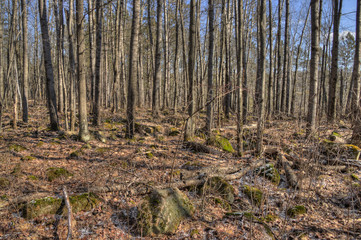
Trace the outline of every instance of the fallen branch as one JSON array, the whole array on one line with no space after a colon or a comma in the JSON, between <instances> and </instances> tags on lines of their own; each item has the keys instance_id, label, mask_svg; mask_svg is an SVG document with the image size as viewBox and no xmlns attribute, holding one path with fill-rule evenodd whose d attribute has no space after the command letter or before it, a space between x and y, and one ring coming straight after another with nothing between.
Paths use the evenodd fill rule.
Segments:
<instances>
[{"instance_id":1,"label":"fallen branch","mask_svg":"<svg viewBox=\"0 0 361 240\"><path fill-rule=\"evenodd\" d=\"M66 190L66 188L64 185L63 190L64 198L66 206L68 210L68 229L67 240L70 240L72 237L72 211L71 206L69 200L68 194Z\"/></svg>"}]
</instances>

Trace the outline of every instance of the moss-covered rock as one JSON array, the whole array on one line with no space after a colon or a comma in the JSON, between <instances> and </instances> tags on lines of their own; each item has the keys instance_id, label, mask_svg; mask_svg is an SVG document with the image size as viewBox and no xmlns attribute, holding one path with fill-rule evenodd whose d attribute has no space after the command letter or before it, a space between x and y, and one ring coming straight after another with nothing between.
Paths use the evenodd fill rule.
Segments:
<instances>
[{"instance_id":1,"label":"moss-covered rock","mask_svg":"<svg viewBox=\"0 0 361 240\"><path fill-rule=\"evenodd\" d=\"M95 151L100 154L103 154L110 151L110 148L104 147L100 147L95 150Z\"/></svg>"},{"instance_id":2,"label":"moss-covered rock","mask_svg":"<svg viewBox=\"0 0 361 240\"><path fill-rule=\"evenodd\" d=\"M254 204L258 206L260 206L263 200L263 192L257 188L249 186L250 185L244 185L242 189L242 192L251 200L252 204Z\"/></svg>"},{"instance_id":3,"label":"moss-covered rock","mask_svg":"<svg viewBox=\"0 0 361 240\"><path fill-rule=\"evenodd\" d=\"M350 175L352 180L358 181L359 179L359 177L355 174L353 173Z\"/></svg>"},{"instance_id":4,"label":"moss-covered rock","mask_svg":"<svg viewBox=\"0 0 361 240\"><path fill-rule=\"evenodd\" d=\"M27 203L23 206L23 217L27 219L32 219L43 215L52 214L66 214L67 210L63 201L63 199L50 197L45 197L45 198L34 200ZM89 211L100 203L100 199L95 194L91 193L84 193L86 194L77 195L69 197L69 201L72 208L72 212L76 213L82 211Z\"/></svg>"},{"instance_id":5,"label":"moss-covered rock","mask_svg":"<svg viewBox=\"0 0 361 240\"><path fill-rule=\"evenodd\" d=\"M67 170L63 168L53 167L47 169L46 174L48 181L50 181L50 182L56 179L64 177L64 178L69 177L74 175Z\"/></svg>"},{"instance_id":6,"label":"moss-covered rock","mask_svg":"<svg viewBox=\"0 0 361 240\"><path fill-rule=\"evenodd\" d=\"M33 180L34 181L38 180L38 177L34 175L29 175L28 178L29 180Z\"/></svg>"},{"instance_id":7,"label":"moss-covered rock","mask_svg":"<svg viewBox=\"0 0 361 240\"><path fill-rule=\"evenodd\" d=\"M298 205L293 207L292 207L288 209L287 209L286 213L289 217L293 218L299 215L305 214L307 211L306 207L305 207L302 205Z\"/></svg>"},{"instance_id":8,"label":"moss-covered rock","mask_svg":"<svg viewBox=\"0 0 361 240\"><path fill-rule=\"evenodd\" d=\"M342 155L351 158L357 158L361 152L361 150L358 146L350 144L346 144L332 141L328 139L324 139L320 141L321 147L322 145L321 151L323 154L334 157Z\"/></svg>"},{"instance_id":9,"label":"moss-covered rock","mask_svg":"<svg viewBox=\"0 0 361 240\"><path fill-rule=\"evenodd\" d=\"M17 144L12 144L9 146L9 150L17 152L21 152L22 151L27 150L27 148L21 145Z\"/></svg>"},{"instance_id":10,"label":"moss-covered rock","mask_svg":"<svg viewBox=\"0 0 361 240\"><path fill-rule=\"evenodd\" d=\"M214 135L216 136L212 136L206 140L208 145L212 145L217 147L227 152L234 153L234 150L228 139L219 135Z\"/></svg>"},{"instance_id":11,"label":"moss-covered rock","mask_svg":"<svg viewBox=\"0 0 361 240\"><path fill-rule=\"evenodd\" d=\"M235 193L233 186L227 182L227 181L220 177L211 177L200 189L200 194L208 194L210 193L214 195L219 196L230 203L234 203L234 191Z\"/></svg>"},{"instance_id":12,"label":"moss-covered rock","mask_svg":"<svg viewBox=\"0 0 361 240\"><path fill-rule=\"evenodd\" d=\"M148 236L158 234L173 234L177 229L181 221L187 217L192 216L194 212L194 208L192 204L186 195L176 188L167 188L169 189L155 190L148 196L144 200L138 209L138 215L137 220L138 226L140 231L143 236Z\"/></svg>"},{"instance_id":13,"label":"moss-covered rock","mask_svg":"<svg viewBox=\"0 0 361 240\"><path fill-rule=\"evenodd\" d=\"M280 175L278 171L274 166L274 165L270 163L256 169L255 172L261 176L263 176L268 179L273 183L276 185L278 185L280 181Z\"/></svg>"},{"instance_id":14,"label":"moss-covered rock","mask_svg":"<svg viewBox=\"0 0 361 240\"><path fill-rule=\"evenodd\" d=\"M169 136L177 136L181 133L180 132L177 128L171 127L173 128L170 128L168 135Z\"/></svg>"},{"instance_id":15,"label":"moss-covered rock","mask_svg":"<svg viewBox=\"0 0 361 240\"><path fill-rule=\"evenodd\" d=\"M0 190L9 188L10 184L10 182L7 178L1 177L0 178Z\"/></svg>"}]
</instances>

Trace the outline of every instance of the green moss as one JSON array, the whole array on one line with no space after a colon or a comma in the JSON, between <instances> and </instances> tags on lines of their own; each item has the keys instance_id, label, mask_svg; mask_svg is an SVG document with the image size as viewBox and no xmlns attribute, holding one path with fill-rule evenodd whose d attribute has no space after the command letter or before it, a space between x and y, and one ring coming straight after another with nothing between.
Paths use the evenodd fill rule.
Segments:
<instances>
[{"instance_id":1,"label":"green moss","mask_svg":"<svg viewBox=\"0 0 361 240\"><path fill-rule=\"evenodd\" d=\"M103 154L110 151L110 149L106 147L100 147L95 150L97 153Z\"/></svg>"},{"instance_id":2,"label":"green moss","mask_svg":"<svg viewBox=\"0 0 361 240\"><path fill-rule=\"evenodd\" d=\"M35 159L37 159L33 156L22 156L21 159L23 161L31 161Z\"/></svg>"},{"instance_id":3,"label":"green moss","mask_svg":"<svg viewBox=\"0 0 361 240\"><path fill-rule=\"evenodd\" d=\"M254 204L258 206L260 206L262 202L263 198L263 192L257 188L246 185L244 185L242 191L251 201Z\"/></svg>"},{"instance_id":4,"label":"green moss","mask_svg":"<svg viewBox=\"0 0 361 240\"><path fill-rule=\"evenodd\" d=\"M34 180L38 180L38 177L33 175L31 175L27 177L29 178L27 179Z\"/></svg>"},{"instance_id":5,"label":"green moss","mask_svg":"<svg viewBox=\"0 0 361 240\"><path fill-rule=\"evenodd\" d=\"M150 159L154 157L153 153L149 151L145 153L146 157Z\"/></svg>"},{"instance_id":6,"label":"green moss","mask_svg":"<svg viewBox=\"0 0 361 240\"><path fill-rule=\"evenodd\" d=\"M198 229L192 229L190 233L190 237L192 238L196 237L199 233Z\"/></svg>"},{"instance_id":7,"label":"green moss","mask_svg":"<svg viewBox=\"0 0 361 240\"><path fill-rule=\"evenodd\" d=\"M263 176L268 179L273 183L276 185L278 185L280 181L280 175L278 171L274 166L274 165L270 163L271 164L267 164L264 166L262 166L256 169L255 172L261 176Z\"/></svg>"},{"instance_id":8,"label":"green moss","mask_svg":"<svg viewBox=\"0 0 361 240\"><path fill-rule=\"evenodd\" d=\"M214 198L214 202L219 205L225 210L229 211L231 210L231 206L228 201L225 200L221 198Z\"/></svg>"},{"instance_id":9,"label":"green moss","mask_svg":"<svg viewBox=\"0 0 361 240\"><path fill-rule=\"evenodd\" d=\"M25 204L23 208L23 215L26 219L30 219L44 215L49 214L66 214L68 209L64 208L64 204L63 199L50 197L39 199L31 201ZM87 193L79 195L69 197L69 201L71 205L73 213L76 213L82 211L88 211L92 209L100 203L100 199L96 195L92 193Z\"/></svg>"},{"instance_id":10,"label":"green moss","mask_svg":"<svg viewBox=\"0 0 361 240\"><path fill-rule=\"evenodd\" d=\"M7 178L1 177L0 178L0 189L6 189L10 186L10 182Z\"/></svg>"},{"instance_id":11,"label":"green moss","mask_svg":"<svg viewBox=\"0 0 361 240\"><path fill-rule=\"evenodd\" d=\"M277 218L278 220L278 216L271 214L266 215L264 218L260 218L263 220L267 222L274 222Z\"/></svg>"},{"instance_id":12,"label":"green moss","mask_svg":"<svg viewBox=\"0 0 361 240\"><path fill-rule=\"evenodd\" d=\"M208 145L212 145L222 149L223 150L227 152L234 153L234 150L228 139L218 135L214 136L212 136L206 140Z\"/></svg>"},{"instance_id":13,"label":"green moss","mask_svg":"<svg viewBox=\"0 0 361 240\"><path fill-rule=\"evenodd\" d=\"M359 179L359 177L355 174L354 173L352 174L351 175L352 180L354 180L358 181Z\"/></svg>"},{"instance_id":14,"label":"green moss","mask_svg":"<svg viewBox=\"0 0 361 240\"><path fill-rule=\"evenodd\" d=\"M9 146L9 150L15 151L16 152L20 152L28 149L23 146L16 144L12 144Z\"/></svg>"},{"instance_id":15,"label":"green moss","mask_svg":"<svg viewBox=\"0 0 361 240\"><path fill-rule=\"evenodd\" d=\"M59 178L64 177L66 177L64 178L72 176L74 175L67 170L63 168L53 167L47 169L46 174L48 181L52 181Z\"/></svg>"},{"instance_id":16,"label":"green moss","mask_svg":"<svg viewBox=\"0 0 361 240\"><path fill-rule=\"evenodd\" d=\"M21 167L20 163L17 163L13 169L11 173L12 175L19 176L21 173Z\"/></svg>"},{"instance_id":17,"label":"green moss","mask_svg":"<svg viewBox=\"0 0 361 240\"><path fill-rule=\"evenodd\" d=\"M81 148L81 150L86 149L92 149L92 147L89 143L85 143Z\"/></svg>"},{"instance_id":18,"label":"green moss","mask_svg":"<svg viewBox=\"0 0 361 240\"><path fill-rule=\"evenodd\" d=\"M299 205L295 206L291 208L287 209L286 213L289 217L293 218L299 215L305 214L307 211L307 209L302 205Z\"/></svg>"},{"instance_id":19,"label":"green moss","mask_svg":"<svg viewBox=\"0 0 361 240\"><path fill-rule=\"evenodd\" d=\"M234 199L234 189L232 185L227 182L227 181L220 177L212 177L201 187L200 191L200 195L212 193L211 194L219 196L230 203L233 203Z\"/></svg>"},{"instance_id":20,"label":"green moss","mask_svg":"<svg viewBox=\"0 0 361 240\"><path fill-rule=\"evenodd\" d=\"M171 129L170 127L170 130L168 134L168 136L177 136L181 133L180 132L177 128L172 127Z\"/></svg>"},{"instance_id":21,"label":"green moss","mask_svg":"<svg viewBox=\"0 0 361 240\"><path fill-rule=\"evenodd\" d=\"M80 149L75 151L74 151L70 153L69 157L73 159L76 159L80 157L83 153L82 149Z\"/></svg>"}]
</instances>

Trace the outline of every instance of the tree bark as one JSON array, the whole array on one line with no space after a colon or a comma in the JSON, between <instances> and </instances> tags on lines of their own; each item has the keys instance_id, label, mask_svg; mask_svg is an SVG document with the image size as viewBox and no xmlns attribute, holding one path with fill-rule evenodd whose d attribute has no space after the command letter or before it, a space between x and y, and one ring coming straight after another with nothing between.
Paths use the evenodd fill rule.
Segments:
<instances>
[{"instance_id":1,"label":"tree bark","mask_svg":"<svg viewBox=\"0 0 361 240\"><path fill-rule=\"evenodd\" d=\"M136 75L138 55L138 44L139 32L140 4L140 0L133 0L133 17L132 22L131 39L130 43L129 64L129 69L128 90L127 113L127 121L126 138L133 138L135 133L135 117L136 95L136 86L137 82Z\"/></svg>"},{"instance_id":2,"label":"tree bark","mask_svg":"<svg viewBox=\"0 0 361 240\"><path fill-rule=\"evenodd\" d=\"M189 37L189 43L188 66L188 96L187 100L188 110L188 118L186 124L184 136L184 140L188 140L194 136L195 128L194 118L195 108L195 100L194 74L196 54L196 21L195 17L196 9L196 0L190 0L190 14Z\"/></svg>"},{"instance_id":3,"label":"tree bark","mask_svg":"<svg viewBox=\"0 0 361 240\"><path fill-rule=\"evenodd\" d=\"M94 116L93 123L95 126L99 126L101 122L100 101L100 68L102 45L102 26L103 10L101 6L101 2L100 0L96 0L96 47L95 68L95 83L94 88L95 92L94 99ZM116 58L120 56L115 56Z\"/></svg>"},{"instance_id":4,"label":"tree bark","mask_svg":"<svg viewBox=\"0 0 361 240\"><path fill-rule=\"evenodd\" d=\"M23 117L23 122L27 123L28 121L28 103L29 83L29 78L28 74L29 70L28 65L28 44L27 40L28 36L27 23L27 7L26 0L21 0L22 18L23 38L23 81L22 98L23 114L22 119Z\"/></svg>"},{"instance_id":5,"label":"tree bark","mask_svg":"<svg viewBox=\"0 0 361 240\"><path fill-rule=\"evenodd\" d=\"M339 43L339 31L340 21L342 9L342 4L343 0L334 0L332 1L333 5L333 43L332 48L331 71L331 76L329 84L329 90L328 95L329 93L328 104L328 109L327 116L328 122L333 122L335 117L336 103L336 87L338 79L338 65Z\"/></svg>"},{"instance_id":6,"label":"tree bark","mask_svg":"<svg viewBox=\"0 0 361 240\"><path fill-rule=\"evenodd\" d=\"M309 93L308 106L307 123L306 136L308 136L315 131L316 125L317 96L318 76L319 55L320 41L320 20L321 14L319 10L320 8L320 0L311 0L311 50L310 73L310 78Z\"/></svg>"},{"instance_id":7,"label":"tree bark","mask_svg":"<svg viewBox=\"0 0 361 240\"><path fill-rule=\"evenodd\" d=\"M46 6L45 0L39 0L39 12L41 29L43 46L44 62L46 74L46 84L47 88L48 104L50 120L50 129L54 131L60 130L59 129L58 117L57 112L56 97L54 85L54 78L52 61L51 56L51 48L49 35L48 28L48 22Z\"/></svg>"},{"instance_id":8,"label":"tree bark","mask_svg":"<svg viewBox=\"0 0 361 240\"><path fill-rule=\"evenodd\" d=\"M161 32L162 18L162 4L163 0L157 0L157 28L156 32L155 61L154 75L153 82L153 91L152 108L153 116L157 117L159 114L159 103L160 99L159 96L161 77L161 50L160 45L162 38Z\"/></svg>"},{"instance_id":9,"label":"tree bark","mask_svg":"<svg viewBox=\"0 0 361 240\"><path fill-rule=\"evenodd\" d=\"M76 18L77 40L77 50L78 64L77 68L78 72L77 76L78 82L78 91L79 97L78 95L79 117L79 140L86 142L90 140L90 135L88 129L87 109L86 82L85 54L85 45L83 28L84 22L83 24L84 16L84 7L83 0L76 0Z\"/></svg>"}]
</instances>

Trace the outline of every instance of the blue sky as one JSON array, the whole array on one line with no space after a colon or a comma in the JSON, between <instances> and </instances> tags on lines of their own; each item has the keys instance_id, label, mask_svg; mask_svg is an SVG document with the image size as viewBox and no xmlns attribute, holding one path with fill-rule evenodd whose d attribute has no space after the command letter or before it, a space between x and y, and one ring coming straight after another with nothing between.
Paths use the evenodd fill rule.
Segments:
<instances>
[{"instance_id":1,"label":"blue sky","mask_svg":"<svg viewBox=\"0 0 361 240\"><path fill-rule=\"evenodd\" d=\"M340 32L347 31L355 32L356 22L356 4L357 0L343 0L343 6L342 11L343 15L341 17Z\"/></svg>"}]
</instances>

